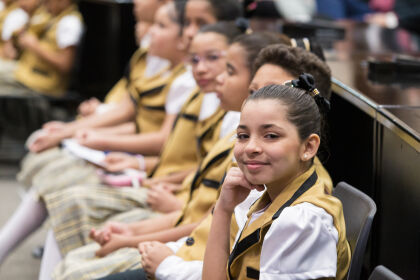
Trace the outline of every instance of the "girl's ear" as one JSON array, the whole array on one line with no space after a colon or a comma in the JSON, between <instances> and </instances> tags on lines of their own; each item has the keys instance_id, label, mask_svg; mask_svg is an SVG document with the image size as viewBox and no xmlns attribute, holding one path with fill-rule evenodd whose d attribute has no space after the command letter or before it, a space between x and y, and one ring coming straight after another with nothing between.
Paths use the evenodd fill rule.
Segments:
<instances>
[{"instance_id":1,"label":"girl's ear","mask_svg":"<svg viewBox=\"0 0 420 280\"><path fill-rule=\"evenodd\" d=\"M182 35L177 41L176 46L175 46L178 51L187 51L189 50L186 50L187 46L186 42L185 44L185 39L183 39Z\"/></svg>"},{"instance_id":2,"label":"girl's ear","mask_svg":"<svg viewBox=\"0 0 420 280\"><path fill-rule=\"evenodd\" d=\"M315 157L317 153L320 143L320 139L319 135L315 134L311 134L304 142L302 147L300 157L302 162L303 161L308 161Z\"/></svg>"}]
</instances>

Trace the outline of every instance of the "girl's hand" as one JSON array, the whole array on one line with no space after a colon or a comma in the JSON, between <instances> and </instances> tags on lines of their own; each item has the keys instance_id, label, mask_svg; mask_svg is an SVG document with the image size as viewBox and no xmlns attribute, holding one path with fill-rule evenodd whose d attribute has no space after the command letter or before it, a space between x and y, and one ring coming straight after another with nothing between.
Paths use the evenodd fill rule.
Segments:
<instances>
[{"instance_id":1,"label":"girl's hand","mask_svg":"<svg viewBox=\"0 0 420 280\"><path fill-rule=\"evenodd\" d=\"M33 35L29 33L26 32L18 36L18 43L20 47L24 49L28 49L32 50L38 46L38 39Z\"/></svg>"},{"instance_id":2,"label":"girl's hand","mask_svg":"<svg viewBox=\"0 0 420 280\"><path fill-rule=\"evenodd\" d=\"M145 270L148 275L154 275L158 266L163 260L169 256L174 255L173 251L169 247L164 244L160 242L155 241L153 242L143 242L138 245L139 251L142 256L142 261L141 259L143 269Z\"/></svg>"},{"instance_id":3,"label":"girl's hand","mask_svg":"<svg viewBox=\"0 0 420 280\"><path fill-rule=\"evenodd\" d=\"M264 190L264 186L256 186L251 184L245 177L242 171L237 167L232 167L228 172L224 181L222 188L221 193L216 205L217 208L221 208L224 212L232 213L235 207L240 203L246 199L252 189L256 189L261 191Z\"/></svg>"},{"instance_id":4,"label":"girl's hand","mask_svg":"<svg viewBox=\"0 0 420 280\"><path fill-rule=\"evenodd\" d=\"M116 172L121 171L128 168L137 169L139 169L139 162L137 158L131 155L125 153L113 152L114 153L109 153L106 157L104 161L106 169L111 172Z\"/></svg>"},{"instance_id":5,"label":"girl's hand","mask_svg":"<svg viewBox=\"0 0 420 280\"><path fill-rule=\"evenodd\" d=\"M117 222L108 222L101 230L97 230L94 228L92 228L89 235L91 239L92 239L101 245L101 246L105 244L111 240L111 235L113 234L117 234L127 236L132 236L133 234L132 230L131 230L127 224L125 224Z\"/></svg>"},{"instance_id":6,"label":"girl's hand","mask_svg":"<svg viewBox=\"0 0 420 280\"><path fill-rule=\"evenodd\" d=\"M104 136L97 132L93 130L87 129L82 129L76 133L75 138L79 144L92 149L102 150L102 145L104 137Z\"/></svg>"},{"instance_id":7,"label":"girl's hand","mask_svg":"<svg viewBox=\"0 0 420 280\"><path fill-rule=\"evenodd\" d=\"M66 123L59 121L52 121L45 123L42 128L48 132L51 133L58 132L62 130L66 127Z\"/></svg>"},{"instance_id":8,"label":"girl's hand","mask_svg":"<svg viewBox=\"0 0 420 280\"><path fill-rule=\"evenodd\" d=\"M93 97L81 103L78 108L78 111L81 116L85 117L95 113L95 112L97 108L101 103L98 99Z\"/></svg>"},{"instance_id":9,"label":"girl's hand","mask_svg":"<svg viewBox=\"0 0 420 280\"><path fill-rule=\"evenodd\" d=\"M104 257L109 254L121 248L129 247L130 242L129 244L130 237L124 236L126 235L115 234L111 234L108 242L101 246L101 248L97 251L96 252L96 256L100 257Z\"/></svg>"},{"instance_id":10,"label":"girl's hand","mask_svg":"<svg viewBox=\"0 0 420 280\"><path fill-rule=\"evenodd\" d=\"M177 199L175 195L174 195L164 187L164 183L153 186L148 192L147 203L152 210L164 213L168 213L174 211L182 209L182 203Z\"/></svg>"}]
</instances>

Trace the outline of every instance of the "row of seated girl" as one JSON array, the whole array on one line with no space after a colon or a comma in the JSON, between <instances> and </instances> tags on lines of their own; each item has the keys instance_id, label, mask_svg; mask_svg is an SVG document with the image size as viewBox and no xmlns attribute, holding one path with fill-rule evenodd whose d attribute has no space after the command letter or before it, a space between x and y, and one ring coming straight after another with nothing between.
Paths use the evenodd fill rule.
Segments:
<instances>
[{"instance_id":1,"label":"row of seated girl","mask_svg":"<svg viewBox=\"0 0 420 280\"><path fill-rule=\"evenodd\" d=\"M233 0L225 1L190 0L185 3L179 2L164 4L157 0L146 12L156 11L150 34L150 46L130 66L130 74L123 80L125 97L105 114L93 114L68 124L50 123L29 145L33 152L26 157L19 178L32 187L11 220L2 228L0 236L0 261L4 260L10 251L49 216L51 228L48 234L39 279L96 279L102 277L141 277L154 276L159 279L170 279L215 278L275 277L279 275L292 275L297 279L344 278L349 262L349 252L340 203L329 195L332 187L331 179L316 156L321 136L320 125L330 87L330 73L328 67L314 55L302 49L285 46L291 41L266 33L240 35L244 30L231 21L204 26L198 31L200 25L235 19L240 13L239 4ZM61 140L73 136L83 145L96 142L96 149L116 150L137 153L137 156L110 152L105 161L106 168L114 171L128 167L149 170L150 178L142 182L145 188L113 188L99 183L94 167L58 148L54 148ZM170 114L168 98L183 89L187 93L177 112ZM168 60L170 65L150 76L146 75L149 66L157 63L154 55ZM249 247L243 245L254 229L265 235ZM134 118L136 131L131 127L108 127ZM198 86L186 89L191 72ZM251 209L251 222L247 222L247 210L255 200L259 200ZM292 81L295 88L287 86L264 86ZM314 88L311 76L299 76L306 72L314 76L318 90ZM236 238L237 242L228 261L229 252ZM107 126L95 131L85 129ZM190 62L191 70L184 63L185 59ZM247 100L250 90L256 93ZM288 207L279 215L283 205Z\"/></svg>"},{"instance_id":2,"label":"row of seated girl","mask_svg":"<svg viewBox=\"0 0 420 280\"><path fill-rule=\"evenodd\" d=\"M0 95L23 96L42 94L58 97L63 96L67 89L77 47L83 32L83 20L74 0L2 0L0 4L0 29L1 33L0 48Z\"/></svg>"}]
</instances>

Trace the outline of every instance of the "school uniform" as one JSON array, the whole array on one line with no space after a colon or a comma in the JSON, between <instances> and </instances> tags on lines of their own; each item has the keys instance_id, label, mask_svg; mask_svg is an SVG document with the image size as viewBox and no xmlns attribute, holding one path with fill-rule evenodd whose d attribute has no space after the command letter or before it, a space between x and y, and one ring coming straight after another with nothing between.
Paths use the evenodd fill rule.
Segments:
<instances>
[{"instance_id":1,"label":"school uniform","mask_svg":"<svg viewBox=\"0 0 420 280\"><path fill-rule=\"evenodd\" d=\"M15 81L10 81L10 83L2 82L0 89L0 94L5 95L34 95L34 92L39 92L51 96L59 97L64 94L68 84L69 77L69 73L63 74L42 59L30 50L25 49L22 54L16 67L14 74ZM40 46L46 50L53 52L73 46L77 46L81 36L83 27L81 14L78 11L76 5L71 5L58 15L51 19L40 33L38 39Z\"/></svg>"},{"instance_id":2,"label":"school uniform","mask_svg":"<svg viewBox=\"0 0 420 280\"><path fill-rule=\"evenodd\" d=\"M346 237L345 225L341 202L332 196L325 193L325 186L319 178L314 166L287 186L271 203L267 205L269 200L267 192L263 192L255 198L250 197L254 202L246 216L240 209L235 209L235 216L238 223L239 231L228 262L227 271L228 279L280 279L316 279L323 278L344 279L350 263L351 253Z\"/></svg>"},{"instance_id":3,"label":"school uniform","mask_svg":"<svg viewBox=\"0 0 420 280\"><path fill-rule=\"evenodd\" d=\"M189 185L187 205L183 210L177 222L178 225L189 223L199 222L209 210L211 205L215 203L220 182L223 178L227 167L231 162L233 142L232 131L237 125L239 121L239 113L228 112L222 119L225 124L230 123L231 129L220 129L220 136L224 137L215 144L202 161L196 172L185 179L183 183ZM53 274L53 279L92 279L103 277L110 274L126 270L139 268L141 259L137 249L131 248L125 248L114 252L110 255L104 258L98 259L93 258L95 251L99 248L99 244L93 243L82 247L69 252L65 258L56 268Z\"/></svg>"}]
</instances>

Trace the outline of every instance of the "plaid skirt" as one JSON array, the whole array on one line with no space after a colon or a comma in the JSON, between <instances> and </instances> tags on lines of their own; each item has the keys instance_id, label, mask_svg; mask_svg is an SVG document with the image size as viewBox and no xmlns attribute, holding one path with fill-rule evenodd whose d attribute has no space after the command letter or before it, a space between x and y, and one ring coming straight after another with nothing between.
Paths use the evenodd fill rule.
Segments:
<instances>
[{"instance_id":1,"label":"plaid skirt","mask_svg":"<svg viewBox=\"0 0 420 280\"><path fill-rule=\"evenodd\" d=\"M33 178L37 173L49 163L58 159L64 155L61 149L57 148L52 148L40 153L33 153L29 152L24 158L21 163L21 169L17 176L17 180L21 183L27 187L31 187Z\"/></svg>"},{"instance_id":2,"label":"plaid skirt","mask_svg":"<svg viewBox=\"0 0 420 280\"><path fill-rule=\"evenodd\" d=\"M102 278L111 274L141 268L141 256L136 248L122 248L110 254L103 258L99 258L95 256L95 252L101 247L97 244L93 243L72 251L68 253L64 259L57 265L52 274L52 279L59 280L86 280Z\"/></svg>"},{"instance_id":3,"label":"plaid skirt","mask_svg":"<svg viewBox=\"0 0 420 280\"><path fill-rule=\"evenodd\" d=\"M154 216L158 214L148 208L147 203L147 189L144 188L136 189L130 187L116 188L103 185L94 185L85 184L74 186L45 195L44 198L50 219L50 224L53 230L62 255L66 254L71 250L82 246L90 242L89 233L92 227L101 227L106 221L110 220L122 222L130 222L139 221Z\"/></svg>"}]
</instances>

